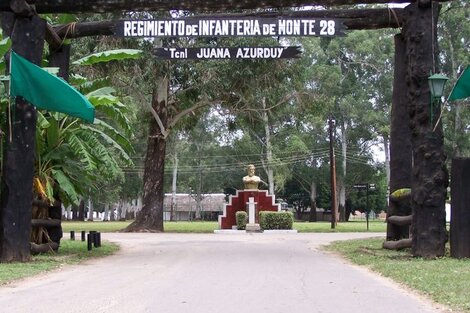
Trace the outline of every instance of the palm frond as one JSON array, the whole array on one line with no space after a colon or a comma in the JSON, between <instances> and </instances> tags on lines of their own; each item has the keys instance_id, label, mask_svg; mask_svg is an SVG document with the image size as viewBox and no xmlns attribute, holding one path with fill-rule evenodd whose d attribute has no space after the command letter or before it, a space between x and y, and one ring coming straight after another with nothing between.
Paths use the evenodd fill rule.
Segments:
<instances>
[{"instance_id":1,"label":"palm frond","mask_svg":"<svg viewBox=\"0 0 470 313\"><path fill-rule=\"evenodd\" d=\"M97 170L100 171L100 175L110 177L114 177L115 175L119 175L120 170L117 159L116 154L117 151L108 144L95 132L83 129L77 134L82 138L82 140L87 142L93 148L91 152L96 162L97 166Z\"/></svg>"},{"instance_id":2,"label":"palm frond","mask_svg":"<svg viewBox=\"0 0 470 313\"><path fill-rule=\"evenodd\" d=\"M128 113L121 107L125 106L119 102L112 104L101 104L95 108L99 115L103 115L114 121L119 127L125 131L126 135L132 134L131 124L129 119L127 115Z\"/></svg>"},{"instance_id":3,"label":"palm frond","mask_svg":"<svg viewBox=\"0 0 470 313\"><path fill-rule=\"evenodd\" d=\"M68 177L62 170L56 169L51 171L54 178L58 183L63 194L70 204L78 204L79 200L79 195L75 189L74 184L70 181ZM61 199L64 200L66 199Z\"/></svg>"},{"instance_id":4,"label":"palm frond","mask_svg":"<svg viewBox=\"0 0 470 313\"><path fill-rule=\"evenodd\" d=\"M96 170L96 162L93 156L90 151L93 149L89 144L76 135L76 132L73 132L67 135L67 140L75 155L80 157L79 161L83 164L85 170L91 172Z\"/></svg>"},{"instance_id":5,"label":"palm frond","mask_svg":"<svg viewBox=\"0 0 470 313\"><path fill-rule=\"evenodd\" d=\"M95 123L93 124L101 129L114 140L129 154L134 153L135 151L132 145L128 139L121 133L118 130L107 123L105 121L95 118Z\"/></svg>"},{"instance_id":6,"label":"palm frond","mask_svg":"<svg viewBox=\"0 0 470 313\"><path fill-rule=\"evenodd\" d=\"M93 80L86 80L86 79L82 77L84 79L77 80L77 85L76 83L77 89L79 89L81 93L85 95L93 91L104 87L108 87L110 83L108 77L95 79Z\"/></svg>"},{"instance_id":7,"label":"palm frond","mask_svg":"<svg viewBox=\"0 0 470 313\"><path fill-rule=\"evenodd\" d=\"M133 162L129 155L125 150L122 145L121 145L111 137L104 132L96 128L83 124L81 127L84 129L88 130L97 135L109 145L117 152L118 152L118 157L124 161L125 161L127 165L131 165L134 163ZM99 142L95 141L94 144L95 149L99 143ZM107 154L109 154L105 147L103 152L103 154L105 150ZM91 137L87 139L91 140ZM101 157L103 156L102 154Z\"/></svg>"}]
</instances>

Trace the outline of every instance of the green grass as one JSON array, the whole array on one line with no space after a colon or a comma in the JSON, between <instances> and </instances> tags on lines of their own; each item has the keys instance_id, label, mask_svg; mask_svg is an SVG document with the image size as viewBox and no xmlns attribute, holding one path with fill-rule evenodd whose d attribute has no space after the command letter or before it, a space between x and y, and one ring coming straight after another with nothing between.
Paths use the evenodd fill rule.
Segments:
<instances>
[{"instance_id":1,"label":"green grass","mask_svg":"<svg viewBox=\"0 0 470 313\"><path fill-rule=\"evenodd\" d=\"M369 239L365 240L356 240L336 242L325 249L338 252L354 263L367 267L385 276L421 292L437 302L448 306L454 310L460 310L464 312L470 312L470 259L459 260L448 257L439 258L434 260L427 260L420 258L412 258L409 250L397 251L393 251L382 249L383 239Z\"/></svg>"},{"instance_id":2,"label":"green grass","mask_svg":"<svg viewBox=\"0 0 470 313\"><path fill-rule=\"evenodd\" d=\"M64 221L62 223L62 228L64 233L68 233L73 229L76 233L76 238L78 238L80 231L88 231L92 230L102 232L117 232L128 226L132 221L101 222L102 221L88 222ZM164 225L165 232L176 233L212 233L216 229L218 229L218 222L200 221L195 221L191 222L185 221L179 221L177 222L165 222Z\"/></svg>"},{"instance_id":3,"label":"green grass","mask_svg":"<svg viewBox=\"0 0 470 313\"><path fill-rule=\"evenodd\" d=\"M84 231L97 231L105 233L106 232L116 232L121 230L128 226L132 221L115 221L103 222L99 221L89 222L67 221L62 221L61 225L64 233L68 233L72 230L76 232L76 238L79 238L80 234L77 232Z\"/></svg>"},{"instance_id":4,"label":"green grass","mask_svg":"<svg viewBox=\"0 0 470 313\"><path fill-rule=\"evenodd\" d=\"M3 285L15 280L36 275L48 271L55 269L67 264L77 264L86 259L106 256L112 254L120 248L117 245L109 242L104 242L100 248L95 248L90 251L87 250L87 243L79 241L62 240L58 253L53 253L33 256L31 262L23 263L0 263L0 285Z\"/></svg>"},{"instance_id":5,"label":"green grass","mask_svg":"<svg viewBox=\"0 0 470 313\"><path fill-rule=\"evenodd\" d=\"M294 222L293 228L301 232L367 232L367 228L366 221L362 220L360 221L352 221L343 223L339 223L335 229L331 229L331 225L330 222L315 222L311 223L305 222ZM78 232L83 231L81 230L88 231L93 230L101 232L117 232L123 229L132 222L130 221L100 222L101 221L90 222L81 222L63 221L62 224L63 231L68 233L72 230L76 231L76 236L79 236ZM207 221L180 221L176 222L165 222L164 225L165 232L174 233L213 233L214 230L219 229L217 222ZM375 220L369 222L369 232L385 232L387 224L382 221Z\"/></svg>"},{"instance_id":6,"label":"green grass","mask_svg":"<svg viewBox=\"0 0 470 313\"><path fill-rule=\"evenodd\" d=\"M367 232L367 225L366 221L361 220L359 221L353 221L338 223L335 229L331 229L331 222L314 222L310 223L306 222L295 222L293 228L301 232ZM383 221L375 220L369 222L369 232L386 232L386 223Z\"/></svg>"},{"instance_id":7,"label":"green grass","mask_svg":"<svg viewBox=\"0 0 470 313\"><path fill-rule=\"evenodd\" d=\"M219 229L218 222L206 221L195 221L191 222L181 221L176 222L165 222L164 225L165 232L176 233L213 233L215 229Z\"/></svg>"}]
</instances>

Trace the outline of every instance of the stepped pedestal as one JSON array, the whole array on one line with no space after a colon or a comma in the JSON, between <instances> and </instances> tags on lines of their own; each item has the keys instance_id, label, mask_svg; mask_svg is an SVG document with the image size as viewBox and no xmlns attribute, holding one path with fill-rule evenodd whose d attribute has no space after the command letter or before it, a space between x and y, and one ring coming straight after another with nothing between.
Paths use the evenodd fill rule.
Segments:
<instances>
[{"instance_id":1,"label":"stepped pedestal","mask_svg":"<svg viewBox=\"0 0 470 313\"><path fill-rule=\"evenodd\" d=\"M248 189L244 190L238 190L235 196L230 196L228 205L227 203L223 210L223 215L219 215L219 225L220 229L231 229L234 225L236 228L236 211L246 211L250 217L250 213L248 209L248 203L250 203L250 198L255 207L251 214L254 218L254 222L250 220L250 224L258 224L259 212L262 211L274 211L276 212L281 210L280 204L275 204L275 195L269 195L267 190ZM247 229L248 231L248 224Z\"/></svg>"}]
</instances>

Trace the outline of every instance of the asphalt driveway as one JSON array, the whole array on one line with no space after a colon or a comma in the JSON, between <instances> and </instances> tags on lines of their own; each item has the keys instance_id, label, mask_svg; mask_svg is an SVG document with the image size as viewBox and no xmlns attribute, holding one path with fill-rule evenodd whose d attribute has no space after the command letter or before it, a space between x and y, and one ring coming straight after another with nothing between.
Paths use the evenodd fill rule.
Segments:
<instances>
[{"instance_id":1,"label":"asphalt driveway","mask_svg":"<svg viewBox=\"0 0 470 313\"><path fill-rule=\"evenodd\" d=\"M394 312L419 313L444 312L444 310L397 285L368 271L352 265L334 255L320 251L319 246L335 240L370 237L371 233L298 234L128 234L115 233L102 235L104 240L109 240L119 243L122 248L116 255L75 266L71 266L5 286L0 288L0 312L159 312L163 313L184 312L217 313L222 312L291 313L314 312L351 313Z\"/></svg>"}]
</instances>

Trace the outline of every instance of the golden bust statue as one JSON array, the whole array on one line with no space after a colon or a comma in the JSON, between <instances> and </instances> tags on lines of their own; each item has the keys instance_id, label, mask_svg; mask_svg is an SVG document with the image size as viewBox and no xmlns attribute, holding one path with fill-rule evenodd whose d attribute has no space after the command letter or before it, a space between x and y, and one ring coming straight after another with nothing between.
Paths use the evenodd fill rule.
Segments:
<instances>
[{"instance_id":1,"label":"golden bust statue","mask_svg":"<svg viewBox=\"0 0 470 313\"><path fill-rule=\"evenodd\" d=\"M244 177L243 176L244 189L258 189L258 186L261 180L260 177L256 176L255 173L255 167L253 164L249 164L247 169L248 175Z\"/></svg>"}]
</instances>

